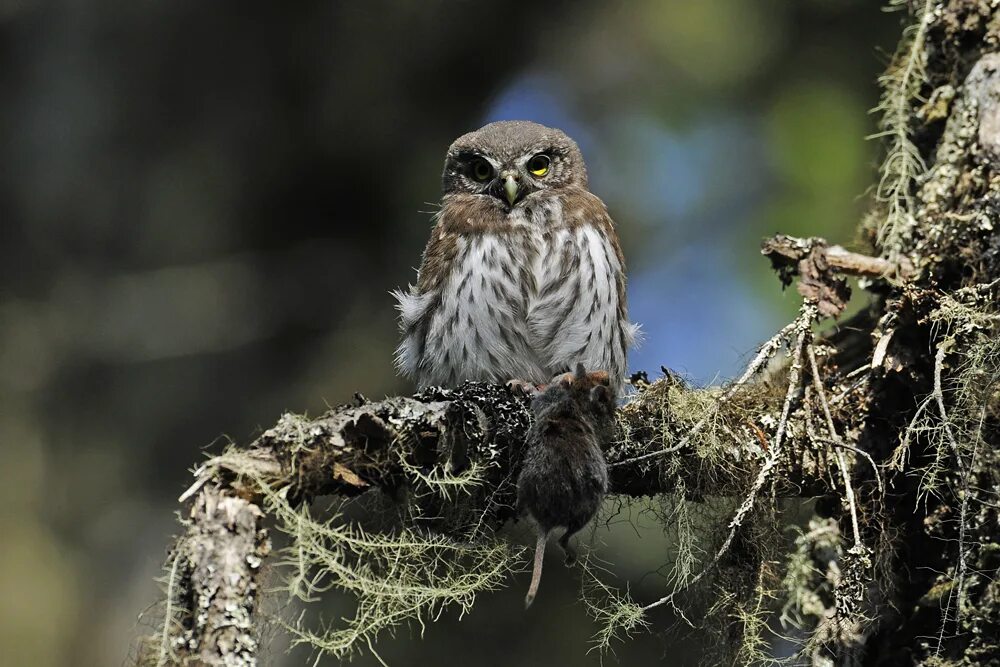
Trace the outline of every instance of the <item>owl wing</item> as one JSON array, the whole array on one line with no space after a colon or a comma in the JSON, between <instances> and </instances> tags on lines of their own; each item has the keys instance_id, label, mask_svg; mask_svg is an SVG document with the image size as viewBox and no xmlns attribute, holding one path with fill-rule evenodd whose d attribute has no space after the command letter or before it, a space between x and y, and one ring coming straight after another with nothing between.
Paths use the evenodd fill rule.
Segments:
<instances>
[{"instance_id":1,"label":"owl wing","mask_svg":"<svg viewBox=\"0 0 1000 667\"><path fill-rule=\"evenodd\" d=\"M396 351L396 366L403 375L416 379L420 378L425 356L426 342L431 317L439 305L442 285L447 277L456 256L458 244L456 234L439 215L423 255L416 285L411 285L408 291L396 290L393 294L397 300L397 307L400 313L400 326L402 341Z\"/></svg>"},{"instance_id":2,"label":"owl wing","mask_svg":"<svg viewBox=\"0 0 1000 667\"><path fill-rule=\"evenodd\" d=\"M555 373L574 368L580 362L589 370L607 370L616 389L620 387L627 369L627 351L634 345L638 327L628 321L624 259L613 222L604 204L598 197L583 189L574 189L561 196L562 223L549 242L545 264L536 295L529 309L529 327L546 364Z\"/></svg>"}]
</instances>

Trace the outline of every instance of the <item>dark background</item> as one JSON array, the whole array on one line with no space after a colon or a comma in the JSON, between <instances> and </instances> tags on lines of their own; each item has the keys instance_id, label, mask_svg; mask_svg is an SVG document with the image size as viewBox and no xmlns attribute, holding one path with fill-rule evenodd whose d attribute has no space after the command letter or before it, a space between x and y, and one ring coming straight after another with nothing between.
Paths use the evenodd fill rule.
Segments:
<instances>
[{"instance_id":1,"label":"dark background","mask_svg":"<svg viewBox=\"0 0 1000 667\"><path fill-rule=\"evenodd\" d=\"M849 242L875 173L877 145L863 138L874 130L875 81L898 37L901 19L870 0L740 0L495 3L454 0L296 3L0 0L0 661L7 665L115 665L127 660L131 639L150 630L150 620L136 617L157 598L157 577L175 524L176 498L190 480L188 469L227 436L243 442L287 410L316 413L361 391L372 397L409 390L394 374L395 310L388 291L413 280L438 195L441 160L451 139L496 118L525 118L560 127L578 140L590 167L592 189L607 202L618 224L630 267L632 317L644 325L647 339L630 364L653 372L663 363L701 383L723 379L796 307L756 253L760 237L778 230ZM448 614L419 641L404 631L378 645L389 664L598 665L600 656L585 653L594 628L575 599L578 573L558 568L552 558L540 598L527 617L519 611L525 576L506 593L484 597L469 617ZM664 579L650 573L669 561L669 544L637 504L588 538L640 601L662 595ZM610 664L695 661L700 643L646 635L621 648ZM282 662L280 649L262 662Z\"/></svg>"}]
</instances>

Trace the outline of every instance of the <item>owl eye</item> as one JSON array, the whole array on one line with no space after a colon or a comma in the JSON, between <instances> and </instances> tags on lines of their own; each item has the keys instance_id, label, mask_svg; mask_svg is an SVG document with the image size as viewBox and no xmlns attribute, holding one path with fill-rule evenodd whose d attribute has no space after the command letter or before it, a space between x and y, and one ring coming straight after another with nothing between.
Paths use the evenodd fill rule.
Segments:
<instances>
[{"instance_id":1,"label":"owl eye","mask_svg":"<svg viewBox=\"0 0 1000 667\"><path fill-rule=\"evenodd\" d=\"M493 175L493 169L491 164L486 160L482 158L477 158L472 164L471 169L471 173L474 179L479 182L485 182L491 179Z\"/></svg>"},{"instance_id":2,"label":"owl eye","mask_svg":"<svg viewBox=\"0 0 1000 667\"><path fill-rule=\"evenodd\" d=\"M531 157L527 164L527 168L532 175L540 177L546 175L550 169L551 159L546 155L541 153Z\"/></svg>"}]
</instances>

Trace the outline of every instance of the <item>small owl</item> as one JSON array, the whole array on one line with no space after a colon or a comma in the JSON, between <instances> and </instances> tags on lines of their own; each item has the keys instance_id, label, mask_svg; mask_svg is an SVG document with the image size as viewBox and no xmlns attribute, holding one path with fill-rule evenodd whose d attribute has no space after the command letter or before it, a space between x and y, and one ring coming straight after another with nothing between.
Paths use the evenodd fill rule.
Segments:
<instances>
[{"instance_id":1,"label":"small owl","mask_svg":"<svg viewBox=\"0 0 1000 667\"><path fill-rule=\"evenodd\" d=\"M622 386L627 367L627 352L634 342L638 328L628 321L625 287L625 265L614 225L603 202L588 190L586 166L577 144L561 131L525 121L496 122L458 138L449 148L444 165L442 203L415 284L406 292L396 292L403 336L396 357L397 367L421 387L431 385L453 386L468 380L541 384L580 365L609 372L615 392Z\"/></svg>"}]
</instances>

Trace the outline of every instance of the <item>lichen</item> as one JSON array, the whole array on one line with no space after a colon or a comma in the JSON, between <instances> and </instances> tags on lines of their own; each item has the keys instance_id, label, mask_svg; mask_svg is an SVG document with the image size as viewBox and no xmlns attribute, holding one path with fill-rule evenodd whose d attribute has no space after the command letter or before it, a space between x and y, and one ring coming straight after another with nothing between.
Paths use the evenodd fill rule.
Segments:
<instances>
[{"instance_id":1,"label":"lichen","mask_svg":"<svg viewBox=\"0 0 1000 667\"><path fill-rule=\"evenodd\" d=\"M871 137L884 140L886 147L886 155L880 171L880 179L875 191L875 198L883 207L875 220L874 236L876 244L885 254L896 255L909 251L911 233L916 225L913 190L915 181L925 169L925 161L912 137L911 120L915 103L919 100L920 91L926 80L926 62L925 41L935 2L931 0L923 0L913 22L904 32L895 56L889 68L879 79L883 92L879 104L874 111L880 115L879 132ZM890 0L889 8L901 8L907 5L905 0Z\"/></svg>"},{"instance_id":2,"label":"lichen","mask_svg":"<svg viewBox=\"0 0 1000 667\"><path fill-rule=\"evenodd\" d=\"M289 546L280 553L275 569L288 596L304 603L316 602L323 594L334 590L348 595L354 602L354 616L335 622L315 616L306 604L300 616L284 624L293 636L293 645L306 644L318 653L344 659L366 649L377 657L376 644L381 636L407 624L415 624L422 632L428 623L452 606L462 615L471 608L478 594L500 588L510 573L523 566L523 549L497 537L484 528L446 534L422 531L403 526L395 530L369 531L335 511L321 518L315 518L307 504L294 509L279 490L265 488L265 508L277 520L279 529L289 536ZM447 482L438 488L462 488L456 479L456 487Z\"/></svg>"}]
</instances>

